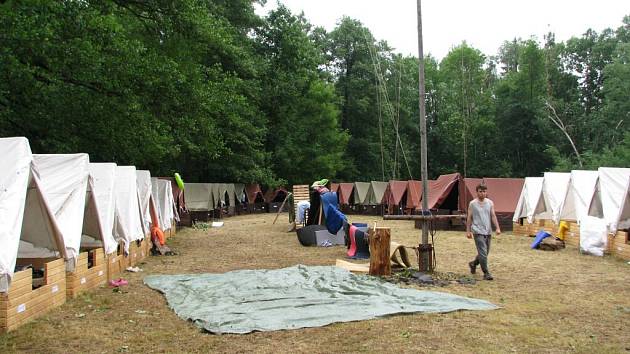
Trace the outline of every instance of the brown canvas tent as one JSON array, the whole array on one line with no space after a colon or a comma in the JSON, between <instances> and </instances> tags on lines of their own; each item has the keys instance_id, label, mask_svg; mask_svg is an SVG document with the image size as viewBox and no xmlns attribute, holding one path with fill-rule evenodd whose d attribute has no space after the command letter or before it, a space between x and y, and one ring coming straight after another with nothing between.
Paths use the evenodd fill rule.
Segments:
<instances>
[{"instance_id":1,"label":"brown canvas tent","mask_svg":"<svg viewBox=\"0 0 630 354\"><path fill-rule=\"evenodd\" d=\"M338 194L339 204L342 205L349 205L351 202L353 198L354 187L355 183L340 183L339 186L338 190Z\"/></svg>"},{"instance_id":2,"label":"brown canvas tent","mask_svg":"<svg viewBox=\"0 0 630 354\"><path fill-rule=\"evenodd\" d=\"M407 189L407 181L390 180L385 191L383 198L383 204L387 205L388 211L389 213L393 213L395 209L398 209L402 206L406 206L406 200L405 200Z\"/></svg>"},{"instance_id":3,"label":"brown canvas tent","mask_svg":"<svg viewBox=\"0 0 630 354\"><path fill-rule=\"evenodd\" d=\"M458 209L463 212L467 212L468 205L476 196L476 187L484 182L482 178L463 178L459 184L459 204ZM520 194L520 188L518 192Z\"/></svg>"},{"instance_id":4,"label":"brown canvas tent","mask_svg":"<svg viewBox=\"0 0 630 354\"><path fill-rule=\"evenodd\" d=\"M264 197L261 189L259 185L257 184L249 184L245 186L246 195L248 204L252 204L257 203L264 202Z\"/></svg>"},{"instance_id":5,"label":"brown canvas tent","mask_svg":"<svg viewBox=\"0 0 630 354\"><path fill-rule=\"evenodd\" d=\"M461 179L461 175L458 173L451 173L453 174L441 175L434 182L429 184L429 194L428 205L429 209L447 209L454 210L458 209L458 188L453 187L457 187L458 183Z\"/></svg>"},{"instance_id":6,"label":"brown canvas tent","mask_svg":"<svg viewBox=\"0 0 630 354\"><path fill-rule=\"evenodd\" d=\"M274 189L271 188L265 193L264 198L265 202L270 203L276 203L284 201L284 200L288 193L286 189L283 187L279 187Z\"/></svg>"},{"instance_id":7,"label":"brown canvas tent","mask_svg":"<svg viewBox=\"0 0 630 354\"><path fill-rule=\"evenodd\" d=\"M524 179L516 178L491 178L485 177L484 182L488 189L488 198L492 200L495 208L495 212L499 218L508 218L511 220L515 210L522 189L524 184Z\"/></svg>"}]
</instances>

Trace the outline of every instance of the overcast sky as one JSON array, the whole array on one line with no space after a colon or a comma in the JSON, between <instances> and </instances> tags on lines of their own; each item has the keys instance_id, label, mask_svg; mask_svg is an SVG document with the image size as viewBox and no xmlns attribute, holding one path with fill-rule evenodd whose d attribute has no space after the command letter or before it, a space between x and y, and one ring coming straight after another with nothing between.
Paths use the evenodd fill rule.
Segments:
<instances>
[{"instance_id":1,"label":"overcast sky","mask_svg":"<svg viewBox=\"0 0 630 354\"><path fill-rule=\"evenodd\" d=\"M525 39L535 36L542 43L544 33L551 31L555 33L557 41L564 41L573 36L581 36L589 27L599 32L606 28L616 29L621 26L624 15L630 15L630 1L626 0L537 0L521 1L499 0L423 0L422 5L424 52L442 60L450 49L464 41L488 55L495 55L502 42L517 37ZM415 0L391 0L387 1L367 0L281 0L295 14L302 12L311 23L331 31L342 16L346 15L362 22L378 40L386 40L397 52L418 57L417 41L417 13ZM266 7L257 11L260 15L264 15L269 9L276 7L276 0L268 0Z\"/></svg>"}]
</instances>

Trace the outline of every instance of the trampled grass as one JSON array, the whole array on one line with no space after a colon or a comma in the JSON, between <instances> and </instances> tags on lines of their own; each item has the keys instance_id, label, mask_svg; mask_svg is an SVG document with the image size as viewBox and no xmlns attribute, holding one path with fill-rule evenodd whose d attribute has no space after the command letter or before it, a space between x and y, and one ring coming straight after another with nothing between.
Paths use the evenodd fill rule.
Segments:
<instances>
[{"instance_id":1,"label":"trampled grass","mask_svg":"<svg viewBox=\"0 0 630 354\"><path fill-rule=\"evenodd\" d=\"M240 269L273 269L300 264L315 265L333 265L336 258L344 258L344 247L300 247L294 233L287 233L286 215L273 225L274 213L226 218L224 227L205 230L183 229L168 244L180 255L147 258L141 273L127 273L123 275L131 283L119 292L103 287L68 302L63 306L9 334L0 335L0 352L68 353L167 352L264 353L401 352L489 353L498 352L630 352L630 264L614 258L580 255L575 247L552 253L529 250L530 238L514 236L506 233L493 239L490 262L495 281L481 281L479 273L475 276L479 281L473 285L452 284L448 286L428 289L489 300L502 308L495 311L397 315L366 321L333 324L325 327L273 332L258 332L245 335L216 335L203 333L191 323L179 319L168 307L163 295L144 286L141 279L148 274L217 273ZM467 262L475 255L474 243L461 232L439 232L435 240L438 271L468 274ZM366 221L391 228L392 240L408 245L417 245L420 234L409 221L384 221L377 217L350 216L352 221Z\"/></svg>"}]
</instances>

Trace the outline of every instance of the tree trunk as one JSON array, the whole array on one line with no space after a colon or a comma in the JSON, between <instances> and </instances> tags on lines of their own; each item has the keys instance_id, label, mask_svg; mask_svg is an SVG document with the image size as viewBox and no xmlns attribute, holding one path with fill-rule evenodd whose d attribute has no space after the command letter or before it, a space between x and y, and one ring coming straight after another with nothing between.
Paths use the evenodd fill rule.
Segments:
<instances>
[{"instance_id":1,"label":"tree trunk","mask_svg":"<svg viewBox=\"0 0 630 354\"><path fill-rule=\"evenodd\" d=\"M370 262L369 273L370 275L387 276L391 275L390 250L390 228L377 228L375 229L369 229Z\"/></svg>"}]
</instances>

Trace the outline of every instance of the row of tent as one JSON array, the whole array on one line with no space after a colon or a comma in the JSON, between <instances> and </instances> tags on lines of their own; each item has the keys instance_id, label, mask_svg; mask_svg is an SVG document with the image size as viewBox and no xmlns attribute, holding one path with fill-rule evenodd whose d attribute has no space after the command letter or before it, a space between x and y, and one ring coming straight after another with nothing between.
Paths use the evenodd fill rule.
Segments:
<instances>
[{"instance_id":1,"label":"row of tent","mask_svg":"<svg viewBox=\"0 0 630 354\"><path fill-rule=\"evenodd\" d=\"M18 259L64 258L68 272L72 270L83 247L102 247L106 255L117 252L120 244L127 254L131 242L144 239L150 232L151 225L158 225L163 230L169 230L177 217L171 180L152 178L149 171L137 169L133 166L118 166L114 163L91 163L86 153L68 154L32 154L27 138L22 137L10 138L0 138L0 152L4 167L0 173L0 291L7 293Z\"/></svg>"},{"instance_id":2,"label":"row of tent","mask_svg":"<svg viewBox=\"0 0 630 354\"><path fill-rule=\"evenodd\" d=\"M431 210L439 209L460 212L465 212L468 204L476 195L475 189L477 185L484 184L488 186L489 196L495 203L495 208L498 214L511 219L524 181L523 179L513 178L463 178L459 172L440 176L435 180L428 180L429 193L428 206ZM404 213L411 214L420 212L422 208L422 182L417 180L410 180L404 181L392 180L387 182L382 181L338 183L331 183L331 190L337 193L340 206L375 206L382 205L386 208L384 213ZM228 206L249 205L259 203L281 203L289 192L284 188L269 189L264 193L258 184L218 183L186 183L185 190L185 197L186 209L190 211L206 211Z\"/></svg>"},{"instance_id":3,"label":"row of tent","mask_svg":"<svg viewBox=\"0 0 630 354\"><path fill-rule=\"evenodd\" d=\"M435 210L439 209L465 213L469 202L476 197L476 187L481 184L488 186L488 197L494 201L496 213L504 217L511 217L515 209L524 180L517 178L463 178L459 172L445 175L441 175L435 180L428 180L428 189L429 197L427 201L429 210ZM387 207L386 213L403 213L412 214L421 211L422 207L423 192L422 181L416 180L401 181L397 180L386 182L379 181L332 184L331 189L337 192L340 205L383 205Z\"/></svg>"},{"instance_id":4,"label":"row of tent","mask_svg":"<svg viewBox=\"0 0 630 354\"><path fill-rule=\"evenodd\" d=\"M551 220L557 224L562 220L579 222L590 216L602 219L605 221L608 232L613 234L618 230L630 228L630 168L617 168L601 167L596 171L574 170L569 173L551 172L546 172L543 177L526 177L514 212L513 221L518 222L525 220L530 224L537 220Z\"/></svg>"},{"instance_id":5,"label":"row of tent","mask_svg":"<svg viewBox=\"0 0 630 354\"><path fill-rule=\"evenodd\" d=\"M247 204L281 202L287 194L286 189L282 188L269 189L265 194L258 184L226 183L186 183L185 190L185 195L186 209L190 211L206 211L228 206L234 207L238 205Z\"/></svg>"}]
</instances>

